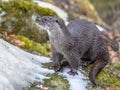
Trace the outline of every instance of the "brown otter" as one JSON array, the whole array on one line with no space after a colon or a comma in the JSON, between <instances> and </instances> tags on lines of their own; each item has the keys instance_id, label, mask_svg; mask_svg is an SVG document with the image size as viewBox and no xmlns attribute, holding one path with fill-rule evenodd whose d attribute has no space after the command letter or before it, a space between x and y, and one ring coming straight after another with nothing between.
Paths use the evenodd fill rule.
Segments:
<instances>
[{"instance_id":1,"label":"brown otter","mask_svg":"<svg viewBox=\"0 0 120 90\"><path fill-rule=\"evenodd\" d=\"M76 71L79 65L87 65L90 63L94 63L93 66L90 71L89 77L92 82L95 86L98 86L98 84L95 79L95 78L101 70L105 67L109 60L109 55L107 46L104 39L103 38L101 32L96 28L95 24L94 24L83 19L75 20L69 23L70 24L66 27L63 21L59 19L49 16L44 16L41 18L37 18L36 21L37 24L44 29L47 30L50 42L52 47L52 51L54 63L54 70L57 71L60 69L60 62L63 58L63 56L67 60L71 67L71 71L67 73L73 75L77 74L77 71Z\"/></svg>"}]
</instances>

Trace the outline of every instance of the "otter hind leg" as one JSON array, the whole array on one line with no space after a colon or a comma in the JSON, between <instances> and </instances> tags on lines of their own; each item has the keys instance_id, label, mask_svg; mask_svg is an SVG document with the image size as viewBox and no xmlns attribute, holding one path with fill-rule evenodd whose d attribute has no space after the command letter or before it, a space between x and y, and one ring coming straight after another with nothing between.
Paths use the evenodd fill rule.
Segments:
<instances>
[{"instance_id":1,"label":"otter hind leg","mask_svg":"<svg viewBox=\"0 0 120 90\"><path fill-rule=\"evenodd\" d=\"M107 65L109 61L109 56L107 52L106 54L102 54L100 58L97 60L95 62L92 68L91 69L90 74L89 72L89 77L91 81L94 85L95 87L99 86L95 78L96 78L96 77L101 70Z\"/></svg>"}]
</instances>

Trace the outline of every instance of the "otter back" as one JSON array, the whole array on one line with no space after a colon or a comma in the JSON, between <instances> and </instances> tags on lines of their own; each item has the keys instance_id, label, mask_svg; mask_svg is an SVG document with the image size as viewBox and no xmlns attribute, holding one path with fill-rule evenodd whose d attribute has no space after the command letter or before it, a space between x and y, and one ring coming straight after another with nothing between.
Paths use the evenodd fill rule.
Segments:
<instances>
[{"instance_id":1,"label":"otter back","mask_svg":"<svg viewBox=\"0 0 120 90\"><path fill-rule=\"evenodd\" d=\"M95 38L98 37L102 37L102 35L100 31L99 31L95 25L96 24L91 23L86 20L82 19L78 20L73 20L73 21L69 23L67 27L69 32L71 33L72 37L74 37L76 41L76 43L75 41L76 45L78 48L81 54L82 52L83 54L89 50L87 49L89 49L93 46L93 42L98 39Z\"/></svg>"}]
</instances>

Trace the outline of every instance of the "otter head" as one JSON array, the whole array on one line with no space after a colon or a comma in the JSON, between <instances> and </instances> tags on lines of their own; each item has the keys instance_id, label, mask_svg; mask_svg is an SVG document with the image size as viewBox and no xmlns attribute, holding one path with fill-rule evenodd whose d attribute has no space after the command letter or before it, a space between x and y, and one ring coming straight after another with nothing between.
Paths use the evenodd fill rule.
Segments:
<instances>
[{"instance_id":1,"label":"otter head","mask_svg":"<svg viewBox=\"0 0 120 90\"><path fill-rule=\"evenodd\" d=\"M57 30L61 30L60 27L61 29L60 25L61 27L61 23L64 23L62 21L54 17L50 16L44 16L40 18L38 18L37 17L36 22L38 25L39 26L43 29L47 31L49 35L50 33L51 35L51 33L56 31Z\"/></svg>"}]
</instances>

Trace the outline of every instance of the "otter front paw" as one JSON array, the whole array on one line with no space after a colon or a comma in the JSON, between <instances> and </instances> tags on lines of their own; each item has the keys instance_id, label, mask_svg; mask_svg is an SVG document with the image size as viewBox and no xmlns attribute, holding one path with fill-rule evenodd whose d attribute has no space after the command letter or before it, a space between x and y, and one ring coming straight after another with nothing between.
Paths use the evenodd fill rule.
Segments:
<instances>
[{"instance_id":1,"label":"otter front paw","mask_svg":"<svg viewBox=\"0 0 120 90\"><path fill-rule=\"evenodd\" d=\"M59 71L61 67L59 66L61 65L55 64L53 67L53 68L55 72Z\"/></svg>"},{"instance_id":2,"label":"otter front paw","mask_svg":"<svg viewBox=\"0 0 120 90\"><path fill-rule=\"evenodd\" d=\"M70 70L68 73L68 74L73 76L78 75L77 71L73 72L75 71Z\"/></svg>"}]
</instances>

